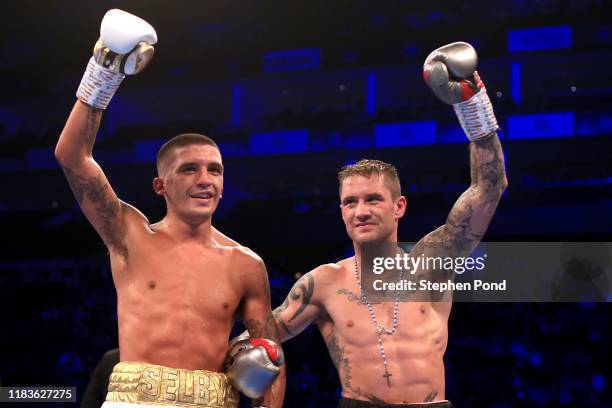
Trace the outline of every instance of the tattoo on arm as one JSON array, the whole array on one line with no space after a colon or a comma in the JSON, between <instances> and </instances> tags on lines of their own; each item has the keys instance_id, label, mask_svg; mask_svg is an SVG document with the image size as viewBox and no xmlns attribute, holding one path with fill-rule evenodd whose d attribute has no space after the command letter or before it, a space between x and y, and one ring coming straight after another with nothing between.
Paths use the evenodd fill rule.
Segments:
<instances>
[{"instance_id":1,"label":"tattoo on arm","mask_svg":"<svg viewBox=\"0 0 612 408\"><path fill-rule=\"evenodd\" d=\"M272 313L270 313L265 319L263 327L263 337L272 340L278 344L281 345L281 340L279 335L277 326L276 322Z\"/></svg>"},{"instance_id":2,"label":"tattoo on arm","mask_svg":"<svg viewBox=\"0 0 612 408\"><path fill-rule=\"evenodd\" d=\"M294 285L289 294L282 304L273 311L273 315L278 327L290 336L294 336L294 333L290 327L292 321L301 315L311 303L314 291L314 279L310 273L308 273L299 279ZM287 319L283 318L283 313L290 307L290 301L296 301L297 309L293 312L293 308L289 313L293 313Z\"/></svg>"},{"instance_id":3,"label":"tattoo on arm","mask_svg":"<svg viewBox=\"0 0 612 408\"><path fill-rule=\"evenodd\" d=\"M423 243L424 245L457 253L469 253L483 237L487 226L500 199L502 191L506 187L505 168L502 148L497 135L493 134L492 136L470 143L470 149L471 187L462 194L453 207L447 218L445 226L431 233Z\"/></svg>"},{"instance_id":4,"label":"tattoo on arm","mask_svg":"<svg viewBox=\"0 0 612 408\"><path fill-rule=\"evenodd\" d=\"M75 173L66 167L62 167L69 184L80 206L82 206L86 197L94 206L97 216L102 221L101 226L103 238L107 241L108 245L116 249L122 256L127 257L128 251L123 241L125 232L125 229L121 223L120 217L122 212L127 208L117 199L112 198L108 192L110 186L98 177L86 178Z\"/></svg>"},{"instance_id":5,"label":"tattoo on arm","mask_svg":"<svg viewBox=\"0 0 612 408\"><path fill-rule=\"evenodd\" d=\"M292 300L296 301L301 299L301 303L298 309L289 319L289 322L299 316L306 308L310 303L314 290L314 279L310 274L306 274L295 284L293 288L288 297Z\"/></svg>"},{"instance_id":6,"label":"tattoo on arm","mask_svg":"<svg viewBox=\"0 0 612 408\"><path fill-rule=\"evenodd\" d=\"M245 321L245 325L249 333L252 338L262 337L262 323L255 319L249 319Z\"/></svg>"},{"instance_id":7,"label":"tattoo on arm","mask_svg":"<svg viewBox=\"0 0 612 408\"><path fill-rule=\"evenodd\" d=\"M279 326L281 328L288 334L292 336L294 336L292 332L289 328L287 324L282 317L282 312L288 308L288 303L289 305L288 299L285 299L283 303L273 311L273 316L276 322Z\"/></svg>"},{"instance_id":8,"label":"tattoo on arm","mask_svg":"<svg viewBox=\"0 0 612 408\"><path fill-rule=\"evenodd\" d=\"M477 184L484 188L484 191L488 196L491 192L496 194L499 187L505 184L505 167L502 146L496 133L491 136L471 143L470 148L471 153L470 158L471 177L472 185Z\"/></svg>"},{"instance_id":9,"label":"tattoo on arm","mask_svg":"<svg viewBox=\"0 0 612 408\"><path fill-rule=\"evenodd\" d=\"M265 318L263 323L256 319L248 319L244 322L247 329L249 333L252 338L258 338L260 337L269 339L279 344L281 343L276 324L273 316L271 313Z\"/></svg>"},{"instance_id":10,"label":"tattoo on arm","mask_svg":"<svg viewBox=\"0 0 612 408\"><path fill-rule=\"evenodd\" d=\"M89 107L87 110L85 135L85 140L89 153L91 153L95 142L96 136L100 123L103 111L101 110Z\"/></svg>"},{"instance_id":11,"label":"tattoo on arm","mask_svg":"<svg viewBox=\"0 0 612 408\"><path fill-rule=\"evenodd\" d=\"M84 194L84 187L87 183L85 178L74 173L69 169L62 166L62 169L66 177L70 187L73 192L80 206L83 202Z\"/></svg>"},{"instance_id":12,"label":"tattoo on arm","mask_svg":"<svg viewBox=\"0 0 612 408\"><path fill-rule=\"evenodd\" d=\"M61 166L78 203L82 208L86 200L90 201L93 207L94 225L108 246L114 249L123 256L127 257L127 248L124 243L124 228L121 222L122 214L127 208L113 195L109 184L105 180L103 175L95 175L87 177L74 171L67 167ZM69 138L74 138L72 142L75 151L85 152L91 155L100 123L103 110L87 107L84 121L77 130L78 134L70 135Z\"/></svg>"}]
</instances>

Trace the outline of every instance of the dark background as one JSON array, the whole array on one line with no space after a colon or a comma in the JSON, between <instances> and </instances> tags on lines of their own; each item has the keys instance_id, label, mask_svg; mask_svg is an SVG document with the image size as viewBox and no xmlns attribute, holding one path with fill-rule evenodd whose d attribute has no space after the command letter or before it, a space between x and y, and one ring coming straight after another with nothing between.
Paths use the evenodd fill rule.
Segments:
<instances>
[{"instance_id":1,"label":"dark background","mask_svg":"<svg viewBox=\"0 0 612 408\"><path fill-rule=\"evenodd\" d=\"M3 385L77 385L79 397L103 351L117 346L116 300L104 246L82 215L51 152L75 99L74 94L98 34L103 12L115 6L145 18L157 29L159 41L152 64L139 76L125 80L105 115L94 153L121 198L139 208L154 222L164 216L164 202L151 191L154 152L163 140L185 131L205 132L220 143L226 168L224 197L213 222L220 230L262 255L270 275L274 307L280 304L297 276L317 266L350 255L351 248L339 214L336 175L340 167L366 157L390 161L398 167L409 206L398 235L404 241L414 241L443 223L452 204L469 183L468 151L451 108L436 100L422 80L422 62L430 51L450 41L469 41L479 50L479 67L500 123L510 183L485 239L489 241L610 241L612 198L612 29L610 1L426 1L328 1L220 1L180 2L144 1L76 2L7 1L0 3L0 270L2 313L0 376ZM606 303L464 303L453 305L446 358L447 396L457 407L570 406L610 406L610 306ZM324 407L336 405L340 385L320 335L313 326L285 345L289 368L286 407ZM437 125L432 141L410 125L397 139L380 131L379 124L424 122Z\"/></svg>"}]
</instances>

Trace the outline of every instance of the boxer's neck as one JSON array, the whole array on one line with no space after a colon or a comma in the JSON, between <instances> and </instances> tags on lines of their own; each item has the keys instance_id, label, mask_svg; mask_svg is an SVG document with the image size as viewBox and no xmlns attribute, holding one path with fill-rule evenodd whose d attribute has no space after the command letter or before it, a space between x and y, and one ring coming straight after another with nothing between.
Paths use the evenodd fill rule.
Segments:
<instances>
[{"instance_id":1,"label":"boxer's neck","mask_svg":"<svg viewBox=\"0 0 612 408\"><path fill-rule=\"evenodd\" d=\"M210 217L200 222L191 222L178 217L176 214L168 213L164 219L158 224L167 234L179 241L193 240L201 243L207 245L212 243L212 239L213 231Z\"/></svg>"},{"instance_id":2,"label":"boxer's neck","mask_svg":"<svg viewBox=\"0 0 612 408\"><path fill-rule=\"evenodd\" d=\"M382 245L386 243L389 244L397 244L397 228L390 236L383 240L376 242L370 244L378 244ZM354 251L358 262L360 261L362 256L363 246L356 241L352 241L353 243ZM390 254L390 255L394 255L396 253L394 248ZM393 248L390 245L389 248Z\"/></svg>"}]
</instances>

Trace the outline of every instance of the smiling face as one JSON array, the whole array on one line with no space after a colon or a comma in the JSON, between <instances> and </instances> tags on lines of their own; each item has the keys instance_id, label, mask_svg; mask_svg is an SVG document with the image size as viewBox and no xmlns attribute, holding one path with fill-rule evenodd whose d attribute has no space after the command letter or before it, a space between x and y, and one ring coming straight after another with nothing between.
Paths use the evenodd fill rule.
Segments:
<instances>
[{"instance_id":1,"label":"smiling face","mask_svg":"<svg viewBox=\"0 0 612 408\"><path fill-rule=\"evenodd\" d=\"M169 157L160 168L160 176L154 180L154 187L157 193L165 197L169 213L175 214L181 219L191 224L197 224L207 221L213 214L217 206L223 190L223 167L221 155L218 149L214 146L206 144L193 144L186 146L175 148Z\"/></svg>"},{"instance_id":2,"label":"smiling face","mask_svg":"<svg viewBox=\"0 0 612 408\"><path fill-rule=\"evenodd\" d=\"M396 242L398 221L404 214L406 207L406 199L402 195L394 199L383 174L361 175L357 174L345 178L341 183L340 193L342 217L349 237L358 244L381 242Z\"/></svg>"}]
</instances>

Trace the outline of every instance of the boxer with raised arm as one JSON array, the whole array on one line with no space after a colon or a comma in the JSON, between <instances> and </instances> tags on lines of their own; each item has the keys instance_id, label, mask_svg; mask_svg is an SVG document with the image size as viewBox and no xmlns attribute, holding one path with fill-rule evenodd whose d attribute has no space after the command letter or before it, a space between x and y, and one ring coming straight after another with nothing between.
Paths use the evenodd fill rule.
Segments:
<instances>
[{"instance_id":1,"label":"boxer with raised arm","mask_svg":"<svg viewBox=\"0 0 612 408\"><path fill-rule=\"evenodd\" d=\"M295 284L283 304L273 312L283 341L297 335L314 321L327 345L330 356L337 370L342 387L341 407L452 407L445 399L445 382L443 358L448 340L448 320L452 302L402 302L396 301L373 303L362 289L360 278L360 263L364 245L374 243L397 242L398 222L406 210L406 199L401 194L400 183L396 170L392 165L375 160L364 160L345 167L339 173L340 208L348 235L354 244L355 256L335 263L320 266L301 277ZM496 131L498 127L485 89L476 71L477 58L474 49L467 43L453 43L435 51L427 58L424 68L425 80L439 98L453 106L470 141L471 184L454 205L444 225L427 235L412 248L411 256L456 257L468 255L482 239L507 184L503 153ZM419 275L429 272L420 269Z\"/></svg>"},{"instance_id":2,"label":"boxer with raised arm","mask_svg":"<svg viewBox=\"0 0 612 408\"><path fill-rule=\"evenodd\" d=\"M269 386L276 379L281 395L284 381L280 366L283 358L277 329L271 313L268 277L263 261L255 254L212 228L211 220L222 194L224 169L220 150L212 139L198 134L183 134L175 137L162 146L157 157L158 176L152 181L155 192L166 200L167 212L163 220L152 224L141 212L118 198L91 153L102 114L125 75L139 73L152 57L157 36L153 27L140 18L119 10L111 10L103 18L100 37L77 92L78 99L58 141L55 154L84 213L109 250L113 278L117 293L120 356L121 362L114 366L104 407L138 406L235 407L239 404L237 388L253 399L263 396L271 401ZM236 315L241 315L253 340L238 347L227 343ZM282 407L282 397L277 396L271 406Z\"/></svg>"}]
</instances>

